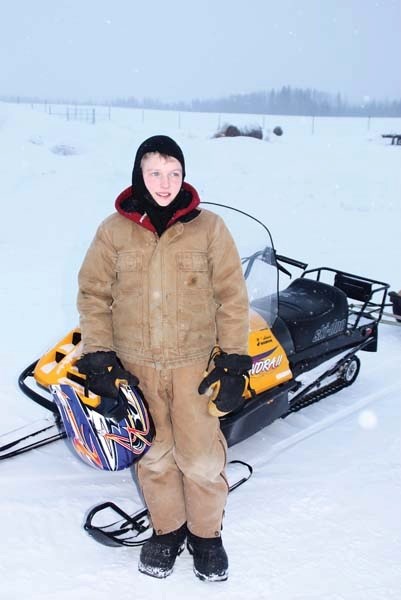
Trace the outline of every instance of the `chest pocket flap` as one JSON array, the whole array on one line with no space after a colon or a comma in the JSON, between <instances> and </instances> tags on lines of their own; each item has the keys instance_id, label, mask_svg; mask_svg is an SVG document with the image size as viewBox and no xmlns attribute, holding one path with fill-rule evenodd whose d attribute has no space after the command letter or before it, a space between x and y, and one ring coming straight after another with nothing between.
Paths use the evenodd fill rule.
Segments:
<instances>
[{"instance_id":1,"label":"chest pocket flap","mask_svg":"<svg viewBox=\"0 0 401 600\"><path fill-rule=\"evenodd\" d=\"M208 261L206 253L198 252L182 252L177 255L177 265L180 270L185 271L208 271Z\"/></svg>"},{"instance_id":2,"label":"chest pocket flap","mask_svg":"<svg viewBox=\"0 0 401 600\"><path fill-rule=\"evenodd\" d=\"M118 255L117 259L116 270L117 272L121 272L142 271L142 255L137 252L127 252Z\"/></svg>"}]
</instances>

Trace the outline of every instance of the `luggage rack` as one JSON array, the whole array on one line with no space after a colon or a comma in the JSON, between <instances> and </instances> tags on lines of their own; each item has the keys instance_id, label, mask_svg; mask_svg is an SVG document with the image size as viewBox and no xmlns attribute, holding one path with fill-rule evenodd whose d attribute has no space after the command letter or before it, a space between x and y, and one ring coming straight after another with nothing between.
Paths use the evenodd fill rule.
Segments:
<instances>
[{"instance_id":1,"label":"luggage rack","mask_svg":"<svg viewBox=\"0 0 401 600\"><path fill-rule=\"evenodd\" d=\"M387 283L331 268L327 267L321 267L312 269L303 272L301 277L309 278L331 284L344 292L348 299L349 316L348 325L350 330L354 330L361 326L372 325L377 325L381 320L386 303L387 292L390 286ZM358 301L356 303L350 302L350 300Z\"/></svg>"}]
</instances>

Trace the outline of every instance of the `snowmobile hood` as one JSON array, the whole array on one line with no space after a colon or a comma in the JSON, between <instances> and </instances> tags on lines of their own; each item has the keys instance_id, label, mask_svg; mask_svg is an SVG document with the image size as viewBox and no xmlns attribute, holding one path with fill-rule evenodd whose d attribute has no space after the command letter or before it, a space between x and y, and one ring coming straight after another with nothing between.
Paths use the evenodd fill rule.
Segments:
<instances>
[{"instance_id":1,"label":"snowmobile hood","mask_svg":"<svg viewBox=\"0 0 401 600\"><path fill-rule=\"evenodd\" d=\"M157 231L146 213L143 213L137 210L134 198L133 187L129 186L120 193L115 202L115 207L118 213L147 229L153 232ZM192 218L199 212L195 211L200 203L200 199L198 193L195 188L184 181L183 185L183 189L191 194L191 200L188 206L177 210L173 215L168 224L169 227L175 222L185 217L191 218L191 213L195 213Z\"/></svg>"}]
</instances>

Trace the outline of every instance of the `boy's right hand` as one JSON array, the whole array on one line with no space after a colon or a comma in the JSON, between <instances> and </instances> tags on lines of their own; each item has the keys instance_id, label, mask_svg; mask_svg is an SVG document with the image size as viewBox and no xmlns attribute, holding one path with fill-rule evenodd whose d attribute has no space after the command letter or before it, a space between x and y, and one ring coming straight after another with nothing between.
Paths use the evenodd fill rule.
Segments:
<instances>
[{"instance_id":1,"label":"boy's right hand","mask_svg":"<svg viewBox=\"0 0 401 600\"><path fill-rule=\"evenodd\" d=\"M120 383L126 383L131 386L137 386L139 382L138 378L122 367L114 351L98 351L84 355L75 363L80 373L86 375L86 387L92 392L102 398L99 406L95 409L106 417L115 419L119 421L123 419L127 414L126 406L123 406L122 395L119 395L119 387Z\"/></svg>"}]
</instances>

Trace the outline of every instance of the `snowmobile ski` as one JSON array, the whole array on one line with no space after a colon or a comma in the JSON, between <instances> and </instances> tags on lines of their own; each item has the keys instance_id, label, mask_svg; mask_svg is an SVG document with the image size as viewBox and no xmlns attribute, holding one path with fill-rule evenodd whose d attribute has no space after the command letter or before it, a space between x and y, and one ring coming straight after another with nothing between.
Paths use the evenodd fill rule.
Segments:
<instances>
[{"instance_id":1,"label":"snowmobile ski","mask_svg":"<svg viewBox=\"0 0 401 600\"><path fill-rule=\"evenodd\" d=\"M84 528L91 537L101 544L112 547L130 546L130 547L143 545L150 537L152 532L152 528L149 519L148 510L145 508L141 509L132 515L128 514L112 501L106 501L90 509L85 519ZM252 466L245 462L240 460L232 460L227 465L240 465L246 469L245 475L239 478L229 486L229 492L233 491L248 481L253 472ZM95 523L96 519L105 520L105 514L113 520L107 524L97 525Z\"/></svg>"},{"instance_id":2,"label":"snowmobile ski","mask_svg":"<svg viewBox=\"0 0 401 600\"><path fill-rule=\"evenodd\" d=\"M380 310L378 306L369 307L371 306L364 307L364 305L358 304L350 304L350 309L354 308L358 310L366 310L369 317L380 312L379 318L379 322L385 324L399 326L401 326L401 314L399 314L393 306L393 312L386 310ZM386 304L382 305L385 307L390 307L394 305L390 304ZM390 292L389 296L393 295L393 300L394 298L395 292ZM400 297L396 294L397 299Z\"/></svg>"},{"instance_id":3,"label":"snowmobile ski","mask_svg":"<svg viewBox=\"0 0 401 600\"><path fill-rule=\"evenodd\" d=\"M383 311L382 316L383 314L383 316L380 321L382 323L386 324L400 327L401 325L401 315L397 314L394 312Z\"/></svg>"},{"instance_id":4,"label":"snowmobile ski","mask_svg":"<svg viewBox=\"0 0 401 600\"><path fill-rule=\"evenodd\" d=\"M59 417L59 412L56 404L52 400L45 397L33 389L27 384L27 380L31 377L34 381L34 372L39 360L36 360L24 369L19 376L18 380L18 384L23 393L35 402L52 412Z\"/></svg>"},{"instance_id":5,"label":"snowmobile ski","mask_svg":"<svg viewBox=\"0 0 401 600\"><path fill-rule=\"evenodd\" d=\"M401 327L401 321L400 317L396 318L394 317L393 319L389 318L382 318L380 322L384 324L392 326Z\"/></svg>"},{"instance_id":6,"label":"snowmobile ski","mask_svg":"<svg viewBox=\"0 0 401 600\"><path fill-rule=\"evenodd\" d=\"M11 458L31 450L36 449L53 442L66 437L66 434L59 418L53 419L45 418L28 425L23 426L0 436L0 460Z\"/></svg>"}]
</instances>

